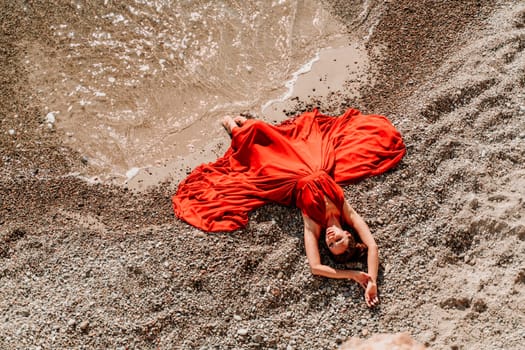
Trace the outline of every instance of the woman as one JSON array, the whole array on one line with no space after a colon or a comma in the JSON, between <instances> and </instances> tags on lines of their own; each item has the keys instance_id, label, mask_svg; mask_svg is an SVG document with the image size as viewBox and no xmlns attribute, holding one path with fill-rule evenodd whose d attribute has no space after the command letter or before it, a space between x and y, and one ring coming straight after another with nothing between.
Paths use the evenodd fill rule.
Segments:
<instances>
[{"instance_id":1,"label":"woman","mask_svg":"<svg viewBox=\"0 0 525 350\"><path fill-rule=\"evenodd\" d=\"M340 117L326 116L314 110L275 126L254 119L224 117L223 124L232 136L231 146L222 157L212 163L200 165L180 184L177 193L172 199L176 215L191 224L206 231L231 231L247 225L249 211L270 202L299 207L303 213L304 223L305 249L312 272L318 275L334 278L351 278L365 288L365 299L369 307L378 303L376 282L378 266L378 253L377 246L365 222L345 201L342 189L337 183L348 183L370 176L380 174L396 165L406 152L400 134L385 117L377 115L364 115L355 109L350 109ZM344 224L353 227L367 248L368 273L348 270L337 270L321 264L318 244L324 230L326 242L331 252L336 255L355 249L351 234L342 229Z\"/></svg>"}]
</instances>

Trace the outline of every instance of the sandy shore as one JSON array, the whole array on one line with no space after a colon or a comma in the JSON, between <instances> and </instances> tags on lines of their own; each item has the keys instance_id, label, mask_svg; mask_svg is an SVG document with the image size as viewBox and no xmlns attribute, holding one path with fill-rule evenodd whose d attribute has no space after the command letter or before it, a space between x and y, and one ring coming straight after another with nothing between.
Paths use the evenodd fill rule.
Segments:
<instances>
[{"instance_id":1,"label":"sandy shore","mask_svg":"<svg viewBox=\"0 0 525 350\"><path fill-rule=\"evenodd\" d=\"M382 305L372 311L365 306L361 290L353 283L313 277L309 272L302 243L300 214L294 209L270 205L253 212L248 228L230 234L205 234L175 219L169 201L178 184L168 181L141 195L117 186L90 184L69 175L87 166L81 155L63 145L57 130L47 127L44 108L34 97L39 87L31 86L22 59L31 44L60 45L45 29L68 10L58 1L33 6L32 16L27 16L20 6L8 0L1 5L0 139L0 349L193 349L332 349L352 336L367 338L376 333L408 332L417 340L435 349L520 349L525 341L525 206L525 5L519 1L374 1L361 22L351 21L360 2L325 0L327 8L349 26L349 35L370 35L367 43L375 82L363 89L360 100L347 99L344 89L315 100L298 100L294 113L318 106L325 114L339 114L351 105L367 113L386 114L403 133L409 152L400 165L391 172L345 188L347 198L366 219L380 246L382 263L379 284Z\"/></svg>"}]
</instances>

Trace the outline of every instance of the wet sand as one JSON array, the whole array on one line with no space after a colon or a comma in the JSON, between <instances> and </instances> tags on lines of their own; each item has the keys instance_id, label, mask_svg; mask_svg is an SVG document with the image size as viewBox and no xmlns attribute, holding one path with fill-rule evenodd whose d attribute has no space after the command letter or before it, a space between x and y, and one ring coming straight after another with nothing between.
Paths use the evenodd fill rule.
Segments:
<instances>
[{"instance_id":1,"label":"wet sand","mask_svg":"<svg viewBox=\"0 0 525 350\"><path fill-rule=\"evenodd\" d=\"M367 338L378 333L408 332L417 340L435 349L520 349L524 341L525 245L525 173L523 166L525 159L525 6L517 1L421 1L351 2L332 0L324 2L328 11L348 25L349 38L364 38L370 64L371 83L362 87L357 98L346 87L322 96L301 97L286 109L292 115L317 106L326 114L340 114L348 107L387 115L403 134L409 151L400 165L388 173L345 188L346 197L368 222L381 250L380 306L372 311L365 307L361 290L354 283L312 277L303 254L301 219L298 210L270 205L253 212L248 228L229 234L205 234L172 217L170 199L178 184L168 180L140 194L121 186L87 182L75 176L89 166L82 154L65 145L60 131L49 127L48 112L37 98L40 86L33 86L23 59L29 49L62 45L47 31L50 23L76 11L58 0L32 6L30 16L17 4L6 2L1 7L0 129L0 349L93 348L202 348L275 349L334 348L351 336ZM181 165L181 171L191 171L192 164ZM368 9L356 18L356 9Z\"/></svg>"}]
</instances>

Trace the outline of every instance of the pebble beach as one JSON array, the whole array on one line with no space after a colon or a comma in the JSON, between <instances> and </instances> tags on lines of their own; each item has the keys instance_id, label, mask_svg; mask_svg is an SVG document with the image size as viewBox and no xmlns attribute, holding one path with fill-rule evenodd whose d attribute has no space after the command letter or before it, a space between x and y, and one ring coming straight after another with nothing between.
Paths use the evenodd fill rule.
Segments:
<instances>
[{"instance_id":1,"label":"pebble beach","mask_svg":"<svg viewBox=\"0 0 525 350\"><path fill-rule=\"evenodd\" d=\"M248 227L231 233L204 233L174 217L170 201L179 181L174 177L163 178L140 192L126 185L79 176L90 171L92 159L65 141L69 136L55 125L61 122L40 96L57 82L53 76L38 79L40 86L34 86L34 71L24 60L39 50L63 52L64 39L51 33L52 24L64 22L79 23L100 10L94 5L78 8L75 1L50 0L39 3L4 1L0 4L0 235L0 349L337 349L353 338L369 339L378 335L404 333L429 349L522 349L525 339L525 82L525 3L515 0L419 1L356 1L322 0L322 7L345 28L347 37L360 39L369 56L369 76L356 95L352 82L323 95L292 97L283 114L291 116L316 107L325 114L338 115L353 106L364 113L385 114L403 134L408 154L393 171L344 187L346 198L368 223L380 249L379 307L367 309L361 288L354 282L319 278L310 274L302 240L302 220L299 210L270 204L252 212ZM227 142L217 143L209 154L225 152ZM195 165L183 163L178 170L183 175ZM104 1L107 6L119 7L118 2ZM350 268L365 268L357 263Z\"/></svg>"}]
</instances>

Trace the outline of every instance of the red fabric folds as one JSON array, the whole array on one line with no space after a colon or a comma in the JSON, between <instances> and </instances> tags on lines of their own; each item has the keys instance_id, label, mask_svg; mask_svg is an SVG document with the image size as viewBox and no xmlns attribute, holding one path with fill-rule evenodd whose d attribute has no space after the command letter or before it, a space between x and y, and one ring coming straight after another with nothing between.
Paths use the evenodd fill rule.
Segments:
<instances>
[{"instance_id":1,"label":"red fabric folds","mask_svg":"<svg viewBox=\"0 0 525 350\"><path fill-rule=\"evenodd\" d=\"M337 206L342 205L343 193L335 183L343 184L383 173L397 164L405 154L405 147L400 134L386 117L378 115L364 115L354 109L349 109L346 113L338 117L325 116L316 110L301 115L276 126L257 120L249 120L241 127L233 129L231 146L222 157L211 163L198 166L179 185L177 192L172 198L175 214L190 224L206 231L231 231L246 226L249 211L270 202L275 202L285 205L296 205L315 221L320 222L324 216L324 195L328 196Z\"/></svg>"}]
</instances>

